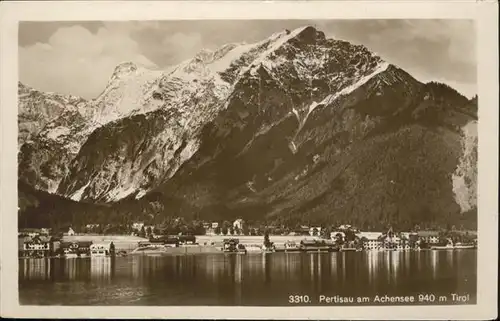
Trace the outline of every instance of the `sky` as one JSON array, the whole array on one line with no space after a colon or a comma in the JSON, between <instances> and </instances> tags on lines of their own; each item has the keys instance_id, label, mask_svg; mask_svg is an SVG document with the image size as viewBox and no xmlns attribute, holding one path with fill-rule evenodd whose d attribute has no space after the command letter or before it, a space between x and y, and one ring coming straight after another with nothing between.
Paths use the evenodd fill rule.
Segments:
<instances>
[{"instance_id":1,"label":"sky","mask_svg":"<svg viewBox=\"0 0 500 321\"><path fill-rule=\"evenodd\" d=\"M306 25L312 25L325 33L328 38L340 39L363 45L380 55L383 59L404 69L420 81L440 81L448 84L466 96L471 98L477 91L476 66L476 44L475 25L472 20L377 20L250 20L146 21L108 22L97 21L57 22L21 22L19 26L19 75L20 81L39 90L77 95L89 99L95 98L105 87L116 65L129 61L151 69L160 70L192 57L202 49L214 49L227 43L240 42L252 43L265 39L273 33Z\"/></svg>"}]
</instances>

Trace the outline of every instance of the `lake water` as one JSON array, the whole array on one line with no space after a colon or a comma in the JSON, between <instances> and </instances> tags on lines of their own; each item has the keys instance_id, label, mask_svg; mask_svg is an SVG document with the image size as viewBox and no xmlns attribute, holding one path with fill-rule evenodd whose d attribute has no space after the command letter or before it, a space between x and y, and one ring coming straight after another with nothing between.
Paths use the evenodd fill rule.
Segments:
<instances>
[{"instance_id":1,"label":"lake water","mask_svg":"<svg viewBox=\"0 0 500 321\"><path fill-rule=\"evenodd\" d=\"M110 258L48 259L19 259L19 298L21 304L30 305L241 305L251 306L286 305L350 305L413 304L401 302L413 296L415 304L476 304L476 250L457 250L453 251L304 253L238 254L209 254L174 256L134 256ZM462 300L457 302L458 294ZM341 296L346 302L340 302Z\"/></svg>"}]
</instances>

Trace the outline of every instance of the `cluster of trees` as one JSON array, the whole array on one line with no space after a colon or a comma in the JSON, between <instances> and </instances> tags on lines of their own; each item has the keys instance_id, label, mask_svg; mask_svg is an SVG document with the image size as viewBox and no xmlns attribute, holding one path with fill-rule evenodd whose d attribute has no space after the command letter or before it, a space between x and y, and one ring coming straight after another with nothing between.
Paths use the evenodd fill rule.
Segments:
<instances>
[{"instance_id":1,"label":"cluster of trees","mask_svg":"<svg viewBox=\"0 0 500 321\"><path fill-rule=\"evenodd\" d=\"M183 218L179 218L172 220L166 220L157 226L153 231L154 234L159 235L157 234L164 235L176 235L180 234L185 235L204 235L206 232L202 222L197 220L189 222L186 222Z\"/></svg>"},{"instance_id":2,"label":"cluster of trees","mask_svg":"<svg viewBox=\"0 0 500 321\"><path fill-rule=\"evenodd\" d=\"M351 247L358 248L363 246L363 243L367 241L366 237L362 237L362 238L357 237L355 231L352 229L348 229L343 231L344 235L340 232L335 233L333 237L333 238L337 246L341 247L341 246L345 245L349 247ZM330 233L329 229L325 229L325 233L322 233L324 238L330 238Z\"/></svg>"},{"instance_id":3,"label":"cluster of trees","mask_svg":"<svg viewBox=\"0 0 500 321\"><path fill-rule=\"evenodd\" d=\"M266 249L271 249L273 247L274 243L270 241L269 234L266 232L264 236L264 240L263 244Z\"/></svg>"},{"instance_id":4,"label":"cluster of trees","mask_svg":"<svg viewBox=\"0 0 500 321\"><path fill-rule=\"evenodd\" d=\"M457 91L457 90L446 84L434 81L431 81L426 84L427 89L434 94L442 97L453 102L457 100L458 99L462 104L460 105L463 105L467 100L467 98ZM476 98L477 100L477 94L473 99Z\"/></svg>"},{"instance_id":5,"label":"cluster of trees","mask_svg":"<svg viewBox=\"0 0 500 321\"><path fill-rule=\"evenodd\" d=\"M216 235L234 235L257 236L262 236L267 234L278 235L282 235L284 230L279 228L259 227L253 227L243 226L242 230L235 226L225 226L224 223L222 227L218 227L213 230Z\"/></svg>"},{"instance_id":6,"label":"cluster of trees","mask_svg":"<svg viewBox=\"0 0 500 321\"><path fill-rule=\"evenodd\" d=\"M233 226L233 224L232 223L228 221L224 221L223 223L216 228L215 228L213 232L218 235L259 235L256 229L251 229L245 224L244 224L242 229L241 229L237 226Z\"/></svg>"},{"instance_id":7,"label":"cluster of trees","mask_svg":"<svg viewBox=\"0 0 500 321\"><path fill-rule=\"evenodd\" d=\"M148 237L152 235L205 235L205 229L201 221L196 221L188 222L182 218L176 218L174 219L165 219L161 224L153 224L150 222L146 221L143 226L139 229L134 228L132 222L124 224L108 224L104 225L100 224L94 224L89 228L85 228L78 230L74 230L77 232L81 231L89 233L108 234L132 234L132 233L141 237Z\"/></svg>"}]
</instances>

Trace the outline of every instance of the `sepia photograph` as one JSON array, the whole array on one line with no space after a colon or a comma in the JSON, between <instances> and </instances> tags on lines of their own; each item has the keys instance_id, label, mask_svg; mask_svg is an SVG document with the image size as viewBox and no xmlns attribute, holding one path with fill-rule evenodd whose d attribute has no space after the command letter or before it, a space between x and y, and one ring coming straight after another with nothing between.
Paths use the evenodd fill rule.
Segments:
<instances>
[{"instance_id":1,"label":"sepia photograph","mask_svg":"<svg viewBox=\"0 0 500 321\"><path fill-rule=\"evenodd\" d=\"M478 304L479 253L484 246L496 251L496 239L480 243L479 215L498 215L478 209L478 150L483 102L478 79L478 21L473 18L343 18L208 19L111 19L19 21L17 25L17 79L16 106L17 134L13 139L17 181L9 184L18 213L8 213L18 238L8 246L15 247L19 306L114 306L301 307L474 306Z\"/></svg>"}]
</instances>

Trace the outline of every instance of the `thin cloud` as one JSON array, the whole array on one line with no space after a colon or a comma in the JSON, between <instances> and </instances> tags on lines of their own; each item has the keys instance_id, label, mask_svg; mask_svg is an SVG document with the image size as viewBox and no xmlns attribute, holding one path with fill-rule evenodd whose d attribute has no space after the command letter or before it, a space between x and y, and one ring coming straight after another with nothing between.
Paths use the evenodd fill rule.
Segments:
<instances>
[{"instance_id":1,"label":"thin cloud","mask_svg":"<svg viewBox=\"0 0 500 321\"><path fill-rule=\"evenodd\" d=\"M131 38L129 34L121 29L104 27L99 28L96 33L92 33L87 29L80 26L71 26L57 29L45 43L37 43L19 48L19 62L20 80L31 86L44 91L52 91L81 96L88 99L93 98L104 88L109 78L117 65L125 61L131 61L149 68L157 68L156 64L141 53L138 43Z\"/></svg>"},{"instance_id":2,"label":"thin cloud","mask_svg":"<svg viewBox=\"0 0 500 321\"><path fill-rule=\"evenodd\" d=\"M178 32L167 36L163 39L162 43L162 47L165 52L165 55L169 57L170 60L179 62L183 60L188 59L192 57L202 49L204 48L203 40L199 33L187 33Z\"/></svg>"}]
</instances>

